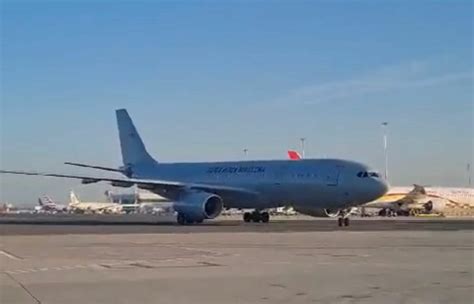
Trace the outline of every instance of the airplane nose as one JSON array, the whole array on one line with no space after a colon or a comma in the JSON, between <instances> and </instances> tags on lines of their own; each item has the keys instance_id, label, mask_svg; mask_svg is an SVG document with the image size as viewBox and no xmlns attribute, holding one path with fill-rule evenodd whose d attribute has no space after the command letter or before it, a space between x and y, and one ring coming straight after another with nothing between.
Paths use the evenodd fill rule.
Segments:
<instances>
[{"instance_id":1,"label":"airplane nose","mask_svg":"<svg viewBox=\"0 0 474 304\"><path fill-rule=\"evenodd\" d=\"M389 189L389 185L387 182L387 181L380 179L377 184L375 188L376 188L375 193L376 191L377 198L382 196L386 194L387 193Z\"/></svg>"}]
</instances>

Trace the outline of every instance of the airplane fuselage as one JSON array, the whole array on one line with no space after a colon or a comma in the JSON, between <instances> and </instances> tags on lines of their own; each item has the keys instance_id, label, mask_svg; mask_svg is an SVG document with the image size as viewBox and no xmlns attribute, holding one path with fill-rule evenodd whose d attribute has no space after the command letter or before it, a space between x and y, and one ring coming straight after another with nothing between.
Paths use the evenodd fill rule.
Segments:
<instances>
[{"instance_id":1,"label":"airplane fuselage","mask_svg":"<svg viewBox=\"0 0 474 304\"><path fill-rule=\"evenodd\" d=\"M150 163L145 166L135 165L133 177L143 179L160 179L177 182L207 184L234 187L247 190L255 195L229 192L223 199L226 208L256 208L263 209L288 205L333 208L338 208L362 204L375 199L384 194L387 189L383 180L379 178L373 178L361 179L356 173L369 171L368 166L352 161L333 159L309 159L296 162L285 160L223 162L195 163L157 163L150 167ZM173 200L180 199L173 194L161 191L154 191L158 194Z\"/></svg>"}]
</instances>

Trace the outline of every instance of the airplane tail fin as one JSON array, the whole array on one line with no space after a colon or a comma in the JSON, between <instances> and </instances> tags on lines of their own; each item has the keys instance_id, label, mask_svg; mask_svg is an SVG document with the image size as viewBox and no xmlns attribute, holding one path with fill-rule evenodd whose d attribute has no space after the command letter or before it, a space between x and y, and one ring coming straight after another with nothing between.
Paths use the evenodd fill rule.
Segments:
<instances>
[{"instance_id":1,"label":"airplane tail fin","mask_svg":"<svg viewBox=\"0 0 474 304\"><path fill-rule=\"evenodd\" d=\"M409 193L412 194L419 194L426 195L426 191L424 186L416 184L412 185L414 186L413 190Z\"/></svg>"},{"instance_id":2,"label":"airplane tail fin","mask_svg":"<svg viewBox=\"0 0 474 304\"><path fill-rule=\"evenodd\" d=\"M300 160L301 158L300 154L296 151L292 150L288 150L287 152L288 154L288 158L291 160Z\"/></svg>"},{"instance_id":3,"label":"airplane tail fin","mask_svg":"<svg viewBox=\"0 0 474 304\"><path fill-rule=\"evenodd\" d=\"M70 195L70 204L72 205L80 203L80 202L75 193L71 190Z\"/></svg>"},{"instance_id":4,"label":"airplane tail fin","mask_svg":"<svg viewBox=\"0 0 474 304\"><path fill-rule=\"evenodd\" d=\"M116 109L116 115L119 133L120 142L123 164L125 167L129 167L133 166L137 164L155 164L156 162L149 154L146 149L141 138L136 129L131 118L128 113L126 109Z\"/></svg>"},{"instance_id":5,"label":"airplane tail fin","mask_svg":"<svg viewBox=\"0 0 474 304\"><path fill-rule=\"evenodd\" d=\"M44 198L45 202L48 204L54 204L54 202L50 197L45 195Z\"/></svg>"}]
</instances>

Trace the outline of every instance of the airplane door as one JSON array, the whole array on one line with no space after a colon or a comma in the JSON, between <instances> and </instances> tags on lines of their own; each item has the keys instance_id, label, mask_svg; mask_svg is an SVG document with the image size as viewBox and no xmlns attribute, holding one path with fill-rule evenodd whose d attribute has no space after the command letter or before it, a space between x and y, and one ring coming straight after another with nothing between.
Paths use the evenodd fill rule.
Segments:
<instances>
[{"instance_id":1,"label":"airplane door","mask_svg":"<svg viewBox=\"0 0 474 304\"><path fill-rule=\"evenodd\" d=\"M287 167L286 165L282 165L277 168L276 169L274 173L272 186L273 190L273 194L276 198L280 199L284 199L287 195L285 187L287 177L286 175L287 171Z\"/></svg>"},{"instance_id":2,"label":"airplane door","mask_svg":"<svg viewBox=\"0 0 474 304\"><path fill-rule=\"evenodd\" d=\"M341 166L336 166L334 167L328 168L328 169L324 176L324 179L327 186L337 186L339 182L339 178L341 169Z\"/></svg>"}]
</instances>

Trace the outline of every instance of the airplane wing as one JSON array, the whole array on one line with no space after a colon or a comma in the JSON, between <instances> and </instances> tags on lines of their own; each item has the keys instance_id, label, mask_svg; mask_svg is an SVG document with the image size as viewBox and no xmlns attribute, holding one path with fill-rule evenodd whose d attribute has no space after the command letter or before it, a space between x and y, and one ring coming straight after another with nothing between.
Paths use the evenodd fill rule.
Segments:
<instances>
[{"instance_id":1,"label":"airplane wing","mask_svg":"<svg viewBox=\"0 0 474 304\"><path fill-rule=\"evenodd\" d=\"M100 182L109 182L112 186L119 187L130 187L136 184L139 188L152 191L155 190L176 191L183 190L199 190L225 196L233 193L257 196L258 193L250 190L241 188L219 185L195 183L185 183L172 181L160 180L138 179L134 178L126 179L116 178L98 177L77 175L31 172L20 171L0 170L0 173L8 174L36 176L53 177L75 179L81 180L81 184L88 184Z\"/></svg>"}]
</instances>

